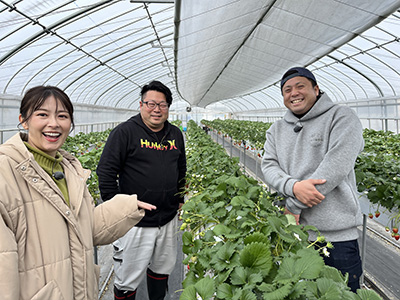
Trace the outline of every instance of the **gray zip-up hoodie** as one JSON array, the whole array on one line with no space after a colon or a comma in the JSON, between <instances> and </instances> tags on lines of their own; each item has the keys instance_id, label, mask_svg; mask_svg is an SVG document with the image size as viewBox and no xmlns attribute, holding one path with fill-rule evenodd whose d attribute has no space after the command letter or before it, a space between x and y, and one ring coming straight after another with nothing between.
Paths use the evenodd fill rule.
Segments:
<instances>
[{"instance_id":1,"label":"gray zip-up hoodie","mask_svg":"<svg viewBox=\"0 0 400 300\"><path fill-rule=\"evenodd\" d=\"M362 224L362 216L359 203L360 194L357 192L354 167L357 156L362 151L364 144L361 123L355 113L351 108L334 104L326 94L322 94L321 98L317 101L310 111L300 119L288 110L283 119L274 123L266 133L265 153L263 157L261 167L267 183L286 198L286 208L293 213L300 214L300 224L315 226L327 240L332 242L353 240L358 238L357 226ZM320 204L309 208L293 197L293 183L307 179L326 179L326 183L315 187L326 197ZM310 240L316 240L316 234L310 231ZM300 131L294 132L295 125L303 126Z\"/></svg>"}]
</instances>

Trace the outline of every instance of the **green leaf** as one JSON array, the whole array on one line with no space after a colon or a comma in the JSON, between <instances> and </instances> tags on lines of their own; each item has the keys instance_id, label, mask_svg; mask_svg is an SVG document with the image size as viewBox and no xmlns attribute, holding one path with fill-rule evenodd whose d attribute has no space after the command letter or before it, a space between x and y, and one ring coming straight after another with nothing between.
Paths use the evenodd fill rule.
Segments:
<instances>
[{"instance_id":1,"label":"green leaf","mask_svg":"<svg viewBox=\"0 0 400 300\"><path fill-rule=\"evenodd\" d=\"M243 266L251 268L260 269L264 274L268 273L272 266L272 259L270 250L269 246L259 242L255 242L245 246L240 254L240 262Z\"/></svg>"},{"instance_id":2,"label":"green leaf","mask_svg":"<svg viewBox=\"0 0 400 300\"><path fill-rule=\"evenodd\" d=\"M246 245L256 242L262 243L268 246L270 245L269 239L268 236L265 235L260 232L255 232L245 237L244 242L245 246Z\"/></svg>"},{"instance_id":3,"label":"green leaf","mask_svg":"<svg viewBox=\"0 0 400 300\"><path fill-rule=\"evenodd\" d=\"M263 277L261 273L252 273L248 278L248 282L253 285L255 285L261 283L263 281Z\"/></svg>"},{"instance_id":4,"label":"green leaf","mask_svg":"<svg viewBox=\"0 0 400 300\"><path fill-rule=\"evenodd\" d=\"M182 236L182 241L183 245L189 246L190 245L193 243L193 236L191 232L185 231Z\"/></svg>"},{"instance_id":5,"label":"green leaf","mask_svg":"<svg viewBox=\"0 0 400 300\"><path fill-rule=\"evenodd\" d=\"M260 187L258 186L254 186L250 187L246 194L246 197L250 199L254 199L258 197L260 191Z\"/></svg>"},{"instance_id":6,"label":"green leaf","mask_svg":"<svg viewBox=\"0 0 400 300\"><path fill-rule=\"evenodd\" d=\"M205 300L212 299L212 297L214 294L215 290L214 281L209 277L205 277L195 284L195 287L197 292L200 296L201 298Z\"/></svg>"},{"instance_id":7,"label":"green leaf","mask_svg":"<svg viewBox=\"0 0 400 300\"><path fill-rule=\"evenodd\" d=\"M245 204L247 200L248 199L244 196L237 196L233 197L230 203L231 205L235 207L236 206L242 207L246 206Z\"/></svg>"},{"instance_id":8,"label":"green leaf","mask_svg":"<svg viewBox=\"0 0 400 300\"><path fill-rule=\"evenodd\" d=\"M320 276L323 277L330 279L338 283L344 283L345 286L347 284L348 274L344 275L337 269L333 267L325 265L322 270Z\"/></svg>"},{"instance_id":9,"label":"green leaf","mask_svg":"<svg viewBox=\"0 0 400 300\"><path fill-rule=\"evenodd\" d=\"M193 248L190 244L189 246L187 245L183 245L182 248L183 253L187 255L189 255L193 253L193 251L192 253Z\"/></svg>"},{"instance_id":10,"label":"green leaf","mask_svg":"<svg viewBox=\"0 0 400 300\"><path fill-rule=\"evenodd\" d=\"M294 285L290 295L293 299L297 299L301 298L302 295L304 295L304 291L308 289L309 289L309 285L312 284L313 284L315 288L315 282L310 281L306 281L302 280L295 283L295 285ZM342 298L341 300L343 300Z\"/></svg>"},{"instance_id":11,"label":"green leaf","mask_svg":"<svg viewBox=\"0 0 400 300\"><path fill-rule=\"evenodd\" d=\"M321 298L328 300L334 300L341 299L342 292L338 285L332 280L325 278L319 278L316 280L318 291L319 289Z\"/></svg>"},{"instance_id":12,"label":"green leaf","mask_svg":"<svg viewBox=\"0 0 400 300\"><path fill-rule=\"evenodd\" d=\"M229 185L231 185L239 189L242 189L246 187L247 183L248 182L241 177L236 177L232 176L225 182Z\"/></svg>"},{"instance_id":13,"label":"green leaf","mask_svg":"<svg viewBox=\"0 0 400 300\"><path fill-rule=\"evenodd\" d=\"M231 230L226 226L222 224L217 224L219 225L216 225L213 229L214 234L218 236L223 235L229 234Z\"/></svg>"},{"instance_id":14,"label":"green leaf","mask_svg":"<svg viewBox=\"0 0 400 300\"><path fill-rule=\"evenodd\" d=\"M214 199L219 197L225 195L225 191L221 190L218 190L216 191L211 194L211 198L215 198Z\"/></svg>"},{"instance_id":15,"label":"green leaf","mask_svg":"<svg viewBox=\"0 0 400 300\"><path fill-rule=\"evenodd\" d=\"M290 214L286 214L285 217L287 218L288 224L292 225L296 225L296 221L294 216Z\"/></svg>"},{"instance_id":16,"label":"green leaf","mask_svg":"<svg viewBox=\"0 0 400 300\"><path fill-rule=\"evenodd\" d=\"M217 255L218 258L224 261L226 261L230 260L235 250L235 245L231 242L229 241L226 243L218 250Z\"/></svg>"},{"instance_id":17,"label":"green leaf","mask_svg":"<svg viewBox=\"0 0 400 300\"><path fill-rule=\"evenodd\" d=\"M197 279L194 272L192 271L190 271L186 273L185 278L182 283L182 287L185 289L190 286L194 285L197 281Z\"/></svg>"},{"instance_id":18,"label":"green leaf","mask_svg":"<svg viewBox=\"0 0 400 300\"><path fill-rule=\"evenodd\" d=\"M357 295L363 300L380 300L382 299L375 291L363 289L358 289L357 291Z\"/></svg>"},{"instance_id":19,"label":"green leaf","mask_svg":"<svg viewBox=\"0 0 400 300\"><path fill-rule=\"evenodd\" d=\"M286 298L290 293L292 289L292 285L291 284L287 284L271 292L264 293L263 295L264 299L273 300L279 300L286 299Z\"/></svg>"},{"instance_id":20,"label":"green leaf","mask_svg":"<svg viewBox=\"0 0 400 300\"><path fill-rule=\"evenodd\" d=\"M226 204L226 202L224 201L220 201L218 202L213 205L214 209L221 208L221 207L225 208Z\"/></svg>"},{"instance_id":21,"label":"green leaf","mask_svg":"<svg viewBox=\"0 0 400 300\"><path fill-rule=\"evenodd\" d=\"M217 287L217 297L220 299L231 299L233 296L232 287L226 283L223 283Z\"/></svg>"},{"instance_id":22,"label":"green leaf","mask_svg":"<svg viewBox=\"0 0 400 300\"><path fill-rule=\"evenodd\" d=\"M231 283L234 285L238 285L238 286L246 284L247 278L245 269L242 267L236 267L232 273L231 274Z\"/></svg>"},{"instance_id":23,"label":"green leaf","mask_svg":"<svg viewBox=\"0 0 400 300\"><path fill-rule=\"evenodd\" d=\"M286 283L292 282L296 282L300 279L300 274L296 273L294 266L296 262L295 258L293 257L285 257L282 261L282 262L278 270L278 273L275 279L276 282L285 284Z\"/></svg>"},{"instance_id":24,"label":"green leaf","mask_svg":"<svg viewBox=\"0 0 400 300\"><path fill-rule=\"evenodd\" d=\"M271 292L275 290L276 288L275 284L271 284L263 282L262 284L257 287L258 289L259 290L263 292Z\"/></svg>"},{"instance_id":25,"label":"green leaf","mask_svg":"<svg viewBox=\"0 0 400 300\"><path fill-rule=\"evenodd\" d=\"M242 293L242 295L240 299L243 300L257 300L257 297L256 296L252 291L248 290L243 290Z\"/></svg>"},{"instance_id":26,"label":"green leaf","mask_svg":"<svg viewBox=\"0 0 400 300\"><path fill-rule=\"evenodd\" d=\"M270 218L268 218L268 222L271 227L273 232L281 233L281 227L285 226L284 225L282 221L279 217L275 216L270 216Z\"/></svg>"},{"instance_id":27,"label":"green leaf","mask_svg":"<svg viewBox=\"0 0 400 300\"><path fill-rule=\"evenodd\" d=\"M310 248L305 248L307 249L302 249L297 252L297 255L302 256L295 262L295 270L296 274L300 274L300 278L309 279L314 279L318 277L325 265L322 257L314 250Z\"/></svg>"},{"instance_id":28,"label":"green leaf","mask_svg":"<svg viewBox=\"0 0 400 300\"><path fill-rule=\"evenodd\" d=\"M224 208L226 207L221 207L217 209L216 210L214 214L214 217L219 218L219 219L225 217L227 214L228 213L226 209Z\"/></svg>"},{"instance_id":29,"label":"green leaf","mask_svg":"<svg viewBox=\"0 0 400 300\"><path fill-rule=\"evenodd\" d=\"M179 299L182 300L197 300L196 294L196 290L194 286L190 286L185 288L184 289Z\"/></svg>"},{"instance_id":30,"label":"green leaf","mask_svg":"<svg viewBox=\"0 0 400 300\"><path fill-rule=\"evenodd\" d=\"M195 241L194 239L193 246L193 252L198 252L202 247L202 245L203 243L201 239L196 239Z\"/></svg>"}]
</instances>

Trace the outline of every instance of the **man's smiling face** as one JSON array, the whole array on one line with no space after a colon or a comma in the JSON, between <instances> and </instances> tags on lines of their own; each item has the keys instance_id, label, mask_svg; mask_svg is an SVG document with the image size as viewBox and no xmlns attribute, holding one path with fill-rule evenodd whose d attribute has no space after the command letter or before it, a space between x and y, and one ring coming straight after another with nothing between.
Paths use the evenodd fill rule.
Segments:
<instances>
[{"instance_id":1,"label":"man's smiling face","mask_svg":"<svg viewBox=\"0 0 400 300\"><path fill-rule=\"evenodd\" d=\"M282 92L284 100L284 105L295 114L299 115L304 114L309 111L316 101L317 97L319 93L319 88L316 84L313 88L311 81L305 77L298 76L288 80L282 88Z\"/></svg>"}]
</instances>

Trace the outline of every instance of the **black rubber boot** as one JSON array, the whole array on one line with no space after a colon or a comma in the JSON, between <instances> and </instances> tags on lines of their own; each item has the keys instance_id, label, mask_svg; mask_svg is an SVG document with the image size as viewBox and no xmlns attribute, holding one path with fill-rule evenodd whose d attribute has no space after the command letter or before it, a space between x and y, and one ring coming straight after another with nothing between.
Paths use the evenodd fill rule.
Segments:
<instances>
[{"instance_id":1,"label":"black rubber boot","mask_svg":"<svg viewBox=\"0 0 400 300\"><path fill-rule=\"evenodd\" d=\"M114 288L114 299L117 300L135 300L136 296L136 292L137 290L132 291L124 290L119 290L115 285Z\"/></svg>"},{"instance_id":2,"label":"black rubber boot","mask_svg":"<svg viewBox=\"0 0 400 300\"><path fill-rule=\"evenodd\" d=\"M159 274L155 273L149 269L147 269L147 286L149 298L149 300L163 300L167 292L168 288L168 279L169 275L163 274Z\"/></svg>"}]
</instances>

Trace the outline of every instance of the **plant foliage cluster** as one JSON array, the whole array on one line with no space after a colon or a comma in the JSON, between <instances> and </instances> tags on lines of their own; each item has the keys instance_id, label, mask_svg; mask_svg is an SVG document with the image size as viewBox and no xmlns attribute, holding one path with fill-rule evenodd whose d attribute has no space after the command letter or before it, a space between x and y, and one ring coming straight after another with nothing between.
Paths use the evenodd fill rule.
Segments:
<instances>
[{"instance_id":1,"label":"plant foliage cluster","mask_svg":"<svg viewBox=\"0 0 400 300\"><path fill-rule=\"evenodd\" d=\"M391 132L377 131L366 129L363 132L365 143L364 151L359 156L356 162L356 173L359 191L367 193L369 200L373 203L378 204L390 210L399 210L400 204L400 165L399 161L400 149L400 135Z\"/></svg>"},{"instance_id":2,"label":"plant foliage cluster","mask_svg":"<svg viewBox=\"0 0 400 300\"><path fill-rule=\"evenodd\" d=\"M241 143L245 141L247 146L256 150L262 150L265 142L265 133L267 129L271 126L271 123L268 123L257 121L235 120L231 119L223 120L217 119L212 121L202 120L201 123L202 123L210 128L215 130L220 134L231 137L237 144Z\"/></svg>"},{"instance_id":3,"label":"plant foliage cluster","mask_svg":"<svg viewBox=\"0 0 400 300\"><path fill-rule=\"evenodd\" d=\"M81 132L73 137L69 136L64 144L62 148L73 155L76 156L84 168L91 170L91 173L87 183L88 188L96 204L100 198L100 194L98 186L98 177L96 173L96 169L102 152L106 141L111 130L110 129L100 132L93 132L86 134Z\"/></svg>"},{"instance_id":4,"label":"plant foliage cluster","mask_svg":"<svg viewBox=\"0 0 400 300\"><path fill-rule=\"evenodd\" d=\"M190 121L188 125L187 138L187 159L188 171L186 191L189 198L182 208L183 252L187 255L183 263L189 268L184 281L180 300L213 299L241 299L245 300L270 299L381 299L375 292L367 290L358 290L357 294L350 292L346 284L347 277L335 269L325 265L319 251L307 241L307 230L317 230L310 226L304 227L296 225L292 216L283 215L279 209L272 204L277 196L268 192L254 180L242 174L235 159L231 160L220 145L215 144L208 135L196 125L194 121Z\"/></svg>"}]
</instances>

